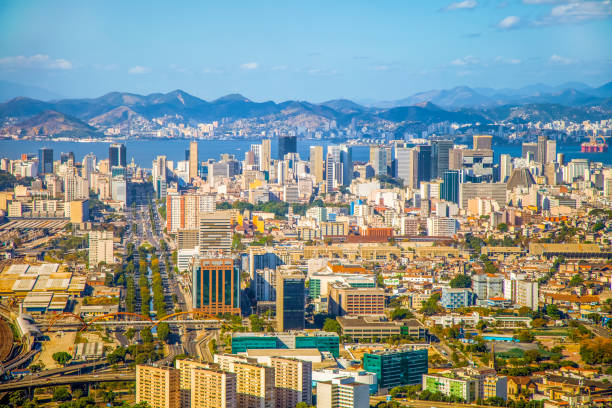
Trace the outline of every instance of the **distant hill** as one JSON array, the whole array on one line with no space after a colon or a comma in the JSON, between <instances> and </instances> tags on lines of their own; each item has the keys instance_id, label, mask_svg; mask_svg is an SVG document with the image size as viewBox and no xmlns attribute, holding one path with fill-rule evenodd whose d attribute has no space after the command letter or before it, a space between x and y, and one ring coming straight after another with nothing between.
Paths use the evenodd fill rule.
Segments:
<instances>
[{"instance_id":1,"label":"distant hill","mask_svg":"<svg viewBox=\"0 0 612 408\"><path fill-rule=\"evenodd\" d=\"M346 99L331 100L319 104L293 100L277 103L272 101L255 102L239 94L231 94L208 102L181 90L145 95L120 92L112 92L96 98L68 99L45 101L24 97L18 97L0 104L0 120L11 118L12 134L56 136L68 132L80 132L87 136L95 135L111 126L127 126L129 121L137 120L141 123L164 116L179 117L182 122L197 123L207 123L217 120L257 119L264 121L280 121L288 126L311 128L330 125L334 122L340 126L347 126L353 119L365 123L386 122L400 124L399 128L407 124L430 124L445 121L483 126L500 121L531 121L607 119L612 116L612 82L597 88L588 88L585 84L575 83L570 84L583 89L559 89L539 84L515 90L498 90L487 88L473 89L465 86L419 93L395 102L387 102L377 107L365 106Z\"/></svg>"},{"instance_id":2,"label":"distant hill","mask_svg":"<svg viewBox=\"0 0 612 408\"><path fill-rule=\"evenodd\" d=\"M24 97L47 101L48 100L61 99L63 96L39 87L26 85L4 81L0 81L0 102L4 102L17 97Z\"/></svg>"}]
</instances>

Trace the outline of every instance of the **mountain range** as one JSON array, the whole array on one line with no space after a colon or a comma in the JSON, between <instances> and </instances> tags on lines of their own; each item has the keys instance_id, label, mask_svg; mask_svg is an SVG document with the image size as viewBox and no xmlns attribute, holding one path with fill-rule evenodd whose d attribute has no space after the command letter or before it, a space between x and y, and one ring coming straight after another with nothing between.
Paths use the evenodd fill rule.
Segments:
<instances>
[{"instance_id":1,"label":"mountain range","mask_svg":"<svg viewBox=\"0 0 612 408\"><path fill-rule=\"evenodd\" d=\"M485 88L474 89L464 86L451 89L422 92L400 100L367 105L344 99L332 100L317 104L305 101L255 102L239 94L232 94L210 101L204 100L180 90L144 95L120 92L112 92L97 98L39 100L21 96L0 104L0 122L4 123L2 133L24 136L69 136L84 137L99 136L101 131L110 126L124 126L135 121L141 124L155 126L151 119L167 116L182 118L181 122L193 124L218 120L253 119L270 122L278 121L288 126L317 127L335 122L342 127L355 120L365 124L379 122L427 124L445 121L486 125L493 122L506 121L520 122L535 121L570 120L574 121L608 119L612 117L612 82L597 88L592 88L580 83L571 83L555 88L540 84L514 90L510 89L497 90Z\"/></svg>"}]
</instances>

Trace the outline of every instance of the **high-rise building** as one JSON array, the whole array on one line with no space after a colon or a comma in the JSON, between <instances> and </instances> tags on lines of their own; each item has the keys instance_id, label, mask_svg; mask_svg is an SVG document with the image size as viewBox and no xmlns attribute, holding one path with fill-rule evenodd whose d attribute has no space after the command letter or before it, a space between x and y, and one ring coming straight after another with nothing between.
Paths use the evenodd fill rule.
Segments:
<instances>
[{"instance_id":1,"label":"high-rise building","mask_svg":"<svg viewBox=\"0 0 612 408\"><path fill-rule=\"evenodd\" d=\"M507 190L510 183L506 184L507 183L461 183L459 187L459 205L462 209L467 207L469 199L478 197L483 198L489 198L495 200L500 206L505 204L507 199Z\"/></svg>"},{"instance_id":2,"label":"high-rise building","mask_svg":"<svg viewBox=\"0 0 612 408\"><path fill-rule=\"evenodd\" d=\"M293 135L280 135L278 141L278 159L282 161L287 153L297 153L297 136Z\"/></svg>"},{"instance_id":3,"label":"high-rise building","mask_svg":"<svg viewBox=\"0 0 612 408\"><path fill-rule=\"evenodd\" d=\"M323 146L310 146L310 172L315 178L316 183L321 183L324 179L324 169L323 150Z\"/></svg>"},{"instance_id":4,"label":"high-rise building","mask_svg":"<svg viewBox=\"0 0 612 408\"><path fill-rule=\"evenodd\" d=\"M473 149L476 150L492 150L492 138L494 138L490 135L474 135L473 138Z\"/></svg>"},{"instance_id":5,"label":"high-rise building","mask_svg":"<svg viewBox=\"0 0 612 408\"><path fill-rule=\"evenodd\" d=\"M382 146L370 146L370 162L373 168L376 175L383 175L383 176L388 174L388 166L387 168L388 156L389 150Z\"/></svg>"},{"instance_id":6,"label":"high-rise building","mask_svg":"<svg viewBox=\"0 0 612 408\"><path fill-rule=\"evenodd\" d=\"M127 166L126 155L126 148L124 144L114 143L109 146L109 169L116 166L125 167Z\"/></svg>"},{"instance_id":7,"label":"high-rise building","mask_svg":"<svg viewBox=\"0 0 612 408\"><path fill-rule=\"evenodd\" d=\"M450 237L454 236L457 232L458 226L458 222L455 218L443 217L437 216L439 217L431 217L427 218L427 233L429 236L446 237Z\"/></svg>"},{"instance_id":8,"label":"high-rise building","mask_svg":"<svg viewBox=\"0 0 612 408\"><path fill-rule=\"evenodd\" d=\"M200 219L204 214L215 212L215 205L214 196L210 195L194 194L171 194L166 196L166 228L169 233L174 233L181 229L196 230L200 228Z\"/></svg>"},{"instance_id":9,"label":"high-rise building","mask_svg":"<svg viewBox=\"0 0 612 408\"><path fill-rule=\"evenodd\" d=\"M370 397L369 392L369 385L357 382L353 377L342 377L332 379L328 381L318 381L316 386L317 394L317 408L369 408L369 401Z\"/></svg>"},{"instance_id":10,"label":"high-rise building","mask_svg":"<svg viewBox=\"0 0 612 408\"><path fill-rule=\"evenodd\" d=\"M547 136L543 135L539 135L537 141L537 152L536 161L541 164L546 164L547 154L547 146L548 140Z\"/></svg>"},{"instance_id":11,"label":"high-rise building","mask_svg":"<svg viewBox=\"0 0 612 408\"><path fill-rule=\"evenodd\" d=\"M503 154L501 155L500 156L500 179L499 181L503 183L507 182L512 173L513 167L512 161L512 157L508 154Z\"/></svg>"},{"instance_id":12,"label":"high-rise building","mask_svg":"<svg viewBox=\"0 0 612 408\"><path fill-rule=\"evenodd\" d=\"M304 276L298 273L278 273L276 287L276 310L277 330L280 332L291 330L300 330L304 329L305 321L305 280Z\"/></svg>"},{"instance_id":13,"label":"high-rise building","mask_svg":"<svg viewBox=\"0 0 612 408\"><path fill-rule=\"evenodd\" d=\"M421 383L423 374L427 374L428 370L428 349L417 350L398 349L392 350L376 351L363 354L363 369L368 372L376 373L380 391L385 391L397 386L412 385Z\"/></svg>"},{"instance_id":14,"label":"high-rise building","mask_svg":"<svg viewBox=\"0 0 612 408\"><path fill-rule=\"evenodd\" d=\"M397 177L402 180L405 186L409 185L410 178L412 173L411 168L411 149L406 147L397 147L395 150L396 167L397 171Z\"/></svg>"},{"instance_id":15,"label":"high-rise building","mask_svg":"<svg viewBox=\"0 0 612 408\"><path fill-rule=\"evenodd\" d=\"M200 252L204 257L208 251L230 251L232 243L232 230L231 219L229 215L221 211L217 211L212 213L202 214L200 218L199 235Z\"/></svg>"},{"instance_id":16,"label":"high-rise building","mask_svg":"<svg viewBox=\"0 0 612 408\"><path fill-rule=\"evenodd\" d=\"M246 408L276 408L275 371L273 367L256 364L248 362L234 361L228 361L228 371L236 374L236 385L237 407Z\"/></svg>"},{"instance_id":17,"label":"high-rise building","mask_svg":"<svg viewBox=\"0 0 612 408\"><path fill-rule=\"evenodd\" d=\"M180 402L179 385L179 370L169 367L156 367L145 365L136 365L136 403L146 402L150 408L178 408L181 406Z\"/></svg>"},{"instance_id":18,"label":"high-rise building","mask_svg":"<svg viewBox=\"0 0 612 408\"><path fill-rule=\"evenodd\" d=\"M310 405L312 401L312 362L278 357L272 357L269 364L274 368L274 372L276 393L276 407L280 408L291 407L295 407L300 401Z\"/></svg>"},{"instance_id":19,"label":"high-rise building","mask_svg":"<svg viewBox=\"0 0 612 408\"><path fill-rule=\"evenodd\" d=\"M107 264L114 264L113 239L113 231L101 230L103 231L93 231L89 232L89 267L96 267L100 262L104 262Z\"/></svg>"},{"instance_id":20,"label":"high-rise building","mask_svg":"<svg viewBox=\"0 0 612 408\"><path fill-rule=\"evenodd\" d=\"M546 163L551 163L556 162L557 158L557 144L556 140L547 140L546 147Z\"/></svg>"},{"instance_id":21,"label":"high-rise building","mask_svg":"<svg viewBox=\"0 0 612 408\"><path fill-rule=\"evenodd\" d=\"M199 165L198 152L198 145L197 141L191 141L189 151L189 179L190 181L198 177L198 169Z\"/></svg>"},{"instance_id":22,"label":"high-rise building","mask_svg":"<svg viewBox=\"0 0 612 408\"><path fill-rule=\"evenodd\" d=\"M227 313L240 315L240 272L233 259L225 258L202 258L197 260L193 268L192 285L192 290L193 308L200 309L205 313L212 315Z\"/></svg>"},{"instance_id":23,"label":"high-rise building","mask_svg":"<svg viewBox=\"0 0 612 408\"><path fill-rule=\"evenodd\" d=\"M39 149L38 160L38 174L44 174L53 173L53 149L44 147Z\"/></svg>"},{"instance_id":24,"label":"high-rise building","mask_svg":"<svg viewBox=\"0 0 612 408\"><path fill-rule=\"evenodd\" d=\"M193 371L197 369L208 369L208 364L186 359L176 359L175 365L180 374L179 377L179 383L180 405L181 408L191 408L191 407L193 376Z\"/></svg>"},{"instance_id":25,"label":"high-rise building","mask_svg":"<svg viewBox=\"0 0 612 408\"><path fill-rule=\"evenodd\" d=\"M263 171L269 171L270 169L271 155L271 140L269 139L263 139L261 145L261 165L260 170Z\"/></svg>"},{"instance_id":26,"label":"high-rise building","mask_svg":"<svg viewBox=\"0 0 612 408\"><path fill-rule=\"evenodd\" d=\"M193 369L192 373L191 396L191 408L231 408L237 407L237 402L236 387L237 381L236 374L229 372L210 368L205 369Z\"/></svg>"},{"instance_id":27,"label":"high-rise building","mask_svg":"<svg viewBox=\"0 0 612 408\"><path fill-rule=\"evenodd\" d=\"M528 159L529 155L534 159L532 160L536 160L538 153L538 143L526 142L522 144L522 158Z\"/></svg>"},{"instance_id":28,"label":"high-rise building","mask_svg":"<svg viewBox=\"0 0 612 408\"><path fill-rule=\"evenodd\" d=\"M419 187L421 182L431 180L432 166L431 167L432 147L429 145L420 145L415 148L418 156L418 163L416 164L418 185L415 187Z\"/></svg>"},{"instance_id":29,"label":"high-rise building","mask_svg":"<svg viewBox=\"0 0 612 408\"><path fill-rule=\"evenodd\" d=\"M459 171L455 170L448 170L443 173L443 182L441 186L440 193L440 198L447 201L453 202L459 204L459 180L460 178Z\"/></svg>"},{"instance_id":30,"label":"high-rise building","mask_svg":"<svg viewBox=\"0 0 612 408\"><path fill-rule=\"evenodd\" d=\"M62 164L67 163L71 160L74 165L75 159L74 152L72 151L68 152L61 152L60 155L60 163Z\"/></svg>"},{"instance_id":31,"label":"high-rise building","mask_svg":"<svg viewBox=\"0 0 612 408\"><path fill-rule=\"evenodd\" d=\"M89 153L84 156L84 157L82 161L82 174L84 178L85 178L89 181L91 181L91 174L95 171L97 158L96 157L93 153Z\"/></svg>"},{"instance_id":32,"label":"high-rise building","mask_svg":"<svg viewBox=\"0 0 612 408\"><path fill-rule=\"evenodd\" d=\"M431 178L434 179L441 177L449 168L449 159L450 151L454 146L454 142L451 140L433 140L432 143L432 158L431 162L432 166L432 171Z\"/></svg>"}]
</instances>

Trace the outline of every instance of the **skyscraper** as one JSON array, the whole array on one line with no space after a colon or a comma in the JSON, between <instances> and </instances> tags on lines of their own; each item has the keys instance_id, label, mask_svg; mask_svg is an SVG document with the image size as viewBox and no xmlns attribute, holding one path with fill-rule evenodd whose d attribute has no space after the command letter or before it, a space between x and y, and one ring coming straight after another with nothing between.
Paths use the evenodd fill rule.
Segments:
<instances>
[{"instance_id":1,"label":"skyscraper","mask_svg":"<svg viewBox=\"0 0 612 408\"><path fill-rule=\"evenodd\" d=\"M492 148L492 136L490 135L474 135L473 138L473 149L476 150L491 150Z\"/></svg>"},{"instance_id":2,"label":"skyscraper","mask_svg":"<svg viewBox=\"0 0 612 408\"><path fill-rule=\"evenodd\" d=\"M522 144L522 158L528 158L529 153L530 154L532 155L534 159L537 158L538 150L538 144L536 143L526 142Z\"/></svg>"},{"instance_id":3,"label":"skyscraper","mask_svg":"<svg viewBox=\"0 0 612 408\"><path fill-rule=\"evenodd\" d=\"M109 169L116 166L127 167L126 154L126 148L124 144L118 143L114 143L109 146Z\"/></svg>"},{"instance_id":4,"label":"skyscraper","mask_svg":"<svg viewBox=\"0 0 612 408\"><path fill-rule=\"evenodd\" d=\"M543 135L539 135L541 136L538 136L537 147L537 152L536 161L541 164L545 164L546 163L547 155L547 144L548 140L547 136Z\"/></svg>"},{"instance_id":5,"label":"skyscraper","mask_svg":"<svg viewBox=\"0 0 612 408\"><path fill-rule=\"evenodd\" d=\"M74 165L75 159L74 152L70 151L71 152L61 152L60 157L60 163L67 163L71 159Z\"/></svg>"},{"instance_id":6,"label":"skyscraper","mask_svg":"<svg viewBox=\"0 0 612 408\"><path fill-rule=\"evenodd\" d=\"M197 141L190 141L189 158L189 179L190 181L197 177L198 177L198 168L199 164L198 159L198 145Z\"/></svg>"},{"instance_id":7,"label":"skyscraper","mask_svg":"<svg viewBox=\"0 0 612 408\"><path fill-rule=\"evenodd\" d=\"M557 144L556 140L549 140L547 141L546 150L546 163L551 163L556 162L557 158L556 156L557 154Z\"/></svg>"},{"instance_id":8,"label":"skyscraper","mask_svg":"<svg viewBox=\"0 0 612 408\"><path fill-rule=\"evenodd\" d=\"M310 171L312 175L314 175L316 183L321 183L324 179L323 149L323 146L310 146Z\"/></svg>"},{"instance_id":9,"label":"skyscraper","mask_svg":"<svg viewBox=\"0 0 612 408\"><path fill-rule=\"evenodd\" d=\"M431 156L432 171L431 178L434 179L441 177L449 168L449 157L450 151L454 146L454 142L451 140L433 140L432 143L432 158Z\"/></svg>"},{"instance_id":10,"label":"skyscraper","mask_svg":"<svg viewBox=\"0 0 612 408\"><path fill-rule=\"evenodd\" d=\"M276 308L277 330L281 332L289 330L304 330L305 298L305 277L299 273L289 274L277 273L276 296Z\"/></svg>"},{"instance_id":11,"label":"skyscraper","mask_svg":"<svg viewBox=\"0 0 612 408\"><path fill-rule=\"evenodd\" d=\"M431 174L432 170L431 165L432 147L429 145L421 145L416 147L418 154L418 166L417 164L418 171L418 175L417 179L419 184L423 181L431 181Z\"/></svg>"},{"instance_id":12,"label":"skyscraper","mask_svg":"<svg viewBox=\"0 0 612 408\"><path fill-rule=\"evenodd\" d=\"M222 212L213 212L215 213L203 214L200 218L200 231L199 235L200 253L204 257L208 251L220 251L222 252L231 250L232 238L231 220L229 215Z\"/></svg>"},{"instance_id":13,"label":"skyscraper","mask_svg":"<svg viewBox=\"0 0 612 408\"><path fill-rule=\"evenodd\" d=\"M261 145L261 166L260 170L263 171L269 171L270 169L271 153L271 140L269 139L263 139Z\"/></svg>"},{"instance_id":14,"label":"skyscraper","mask_svg":"<svg viewBox=\"0 0 612 408\"><path fill-rule=\"evenodd\" d=\"M202 309L205 313L213 315L228 313L236 315L240 315L240 272L233 259L225 258L203 258L198 260L193 269L193 286L192 290L193 306L196 309Z\"/></svg>"},{"instance_id":15,"label":"skyscraper","mask_svg":"<svg viewBox=\"0 0 612 408\"><path fill-rule=\"evenodd\" d=\"M411 149L406 147L398 147L395 149L396 163L397 173L397 177L402 180L405 186L408 186L411 174Z\"/></svg>"},{"instance_id":16,"label":"skyscraper","mask_svg":"<svg viewBox=\"0 0 612 408\"><path fill-rule=\"evenodd\" d=\"M276 392L276 407L294 407L300 402L304 402L310 406L312 399L312 362L286 358L276 357L270 357L270 364L274 369L275 384Z\"/></svg>"},{"instance_id":17,"label":"skyscraper","mask_svg":"<svg viewBox=\"0 0 612 408\"><path fill-rule=\"evenodd\" d=\"M449 170L443 173L443 182L441 187L440 196L441 199L456 203L460 202L459 201L459 171L455 170Z\"/></svg>"},{"instance_id":18,"label":"skyscraper","mask_svg":"<svg viewBox=\"0 0 612 408\"><path fill-rule=\"evenodd\" d=\"M500 154L500 182L506 182L509 178L512 173L513 167L512 162L512 158L510 155L506 154L502 154L501 156Z\"/></svg>"},{"instance_id":19,"label":"skyscraper","mask_svg":"<svg viewBox=\"0 0 612 408\"><path fill-rule=\"evenodd\" d=\"M44 147L39 149L38 162L38 170L39 174L53 173L53 149Z\"/></svg>"},{"instance_id":20,"label":"skyscraper","mask_svg":"<svg viewBox=\"0 0 612 408\"><path fill-rule=\"evenodd\" d=\"M287 153L297 153L297 136L293 135L281 135L278 140L278 160L282 160Z\"/></svg>"},{"instance_id":21,"label":"skyscraper","mask_svg":"<svg viewBox=\"0 0 612 408\"><path fill-rule=\"evenodd\" d=\"M84 156L84 157L82 161L82 175L89 181L91 181L91 174L95 171L97 158L96 157L93 153L89 153Z\"/></svg>"}]
</instances>

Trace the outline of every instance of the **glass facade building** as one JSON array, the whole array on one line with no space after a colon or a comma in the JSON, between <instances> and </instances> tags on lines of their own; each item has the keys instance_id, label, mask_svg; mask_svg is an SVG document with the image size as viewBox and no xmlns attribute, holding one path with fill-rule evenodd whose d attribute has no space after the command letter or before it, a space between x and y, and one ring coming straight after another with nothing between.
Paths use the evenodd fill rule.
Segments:
<instances>
[{"instance_id":1,"label":"glass facade building","mask_svg":"<svg viewBox=\"0 0 612 408\"><path fill-rule=\"evenodd\" d=\"M297 137L294 135L284 135L279 137L278 142L278 159L282 161L287 153L297 153Z\"/></svg>"},{"instance_id":2,"label":"glass facade building","mask_svg":"<svg viewBox=\"0 0 612 408\"><path fill-rule=\"evenodd\" d=\"M363 359L363 369L368 372L376 373L378 380L380 389L389 389L398 386L420 384L422 381L422 376L428 372L428 349L421 350L394 350L364 354Z\"/></svg>"},{"instance_id":3,"label":"glass facade building","mask_svg":"<svg viewBox=\"0 0 612 408\"><path fill-rule=\"evenodd\" d=\"M201 309L204 313L212 315L227 313L240 315L240 271L234 264L233 259L200 259L193 272L193 307L196 309Z\"/></svg>"}]
</instances>

